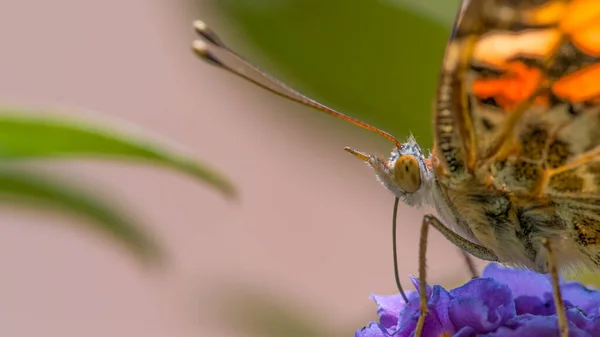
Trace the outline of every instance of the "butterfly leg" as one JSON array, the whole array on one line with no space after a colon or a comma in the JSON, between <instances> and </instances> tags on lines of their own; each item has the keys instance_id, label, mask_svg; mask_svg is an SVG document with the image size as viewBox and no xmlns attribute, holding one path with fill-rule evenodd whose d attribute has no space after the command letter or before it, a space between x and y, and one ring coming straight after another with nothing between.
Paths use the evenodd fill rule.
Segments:
<instances>
[{"instance_id":1,"label":"butterfly leg","mask_svg":"<svg viewBox=\"0 0 600 337\"><path fill-rule=\"evenodd\" d=\"M562 296L560 288L558 271L556 264L556 257L552 248L550 240L546 238L542 238L542 243L546 251L547 260L548 268L548 272L551 278L552 284L553 296L556 310L557 314L558 324L561 337L568 337L568 327L565 310L565 305Z\"/></svg>"},{"instance_id":2,"label":"butterfly leg","mask_svg":"<svg viewBox=\"0 0 600 337\"><path fill-rule=\"evenodd\" d=\"M490 250L484 247L471 242L462 237L447 227L433 215L425 215L422 222L419 246L419 316L416 327L414 337L421 337L423 330L426 316L428 312L426 286L426 257L427 245L429 226L432 226L442 233L446 238L462 250L484 260L493 261L497 261L497 256Z\"/></svg>"},{"instance_id":3,"label":"butterfly leg","mask_svg":"<svg viewBox=\"0 0 600 337\"><path fill-rule=\"evenodd\" d=\"M419 316L415 330L414 337L421 337L423 330L426 316L428 313L426 286L426 255L429 226L432 222L438 220L430 215L426 215L423 219L421 227L419 246Z\"/></svg>"},{"instance_id":4,"label":"butterfly leg","mask_svg":"<svg viewBox=\"0 0 600 337\"><path fill-rule=\"evenodd\" d=\"M483 260L488 261L498 261L498 257L489 249L485 247L472 242L464 238L446 226L440 221L432 215L426 215L423 222L427 222L435 228L448 240L464 252Z\"/></svg>"}]
</instances>

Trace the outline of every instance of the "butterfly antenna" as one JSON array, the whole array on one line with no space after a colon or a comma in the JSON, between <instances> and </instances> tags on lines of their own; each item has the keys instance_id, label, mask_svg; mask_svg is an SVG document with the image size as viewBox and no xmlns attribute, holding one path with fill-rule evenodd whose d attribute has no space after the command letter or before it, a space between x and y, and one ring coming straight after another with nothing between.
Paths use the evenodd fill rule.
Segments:
<instances>
[{"instance_id":1,"label":"butterfly antenna","mask_svg":"<svg viewBox=\"0 0 600 337\"><path fill-rule=\"evenodd\" d=\"M396 197L394 202L393 215L392 231L393 255L394 273L396 285L402 297L406 303L408 303L408 299L404 291L400 280L398 263L397 250L397 217L399 201L399 197Z\"/></svg>"},{"instance_id":2,"label":"butterfly antenna","mask_svg":"<svg viewBox=\"0 0 600 337\"><path fill-rule=\"evenodd\" d=\"M203 40L195 40L192 45L193 51L201 58L209 63L225 70L275 94L288 99L310 107L376 133L393 142L398 148L402 144L390 134L368 124L334 110L299 93L255 66L225 45L217 34L206 25L203 21L197 20L193 24L196 31ZM253 77L245 72L253 72L259 79ZM233 67L236 62L239 67Z\"/></svg>"}]
</instances>

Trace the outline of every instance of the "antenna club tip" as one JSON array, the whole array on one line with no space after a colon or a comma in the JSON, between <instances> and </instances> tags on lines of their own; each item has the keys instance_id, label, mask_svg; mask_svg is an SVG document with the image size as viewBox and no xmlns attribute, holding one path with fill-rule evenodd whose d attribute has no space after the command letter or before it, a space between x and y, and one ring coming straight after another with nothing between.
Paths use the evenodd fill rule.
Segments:
<instances>
[{"instance_id":1,"label":"antenna club tip","mask_svg":"<svg viewBox=\"0 0 600 337\"><path fill-rule=\"evenodd\" d=\"M217 34L209 28L209 26L204 22L200 20L196 20L193 22L193 26L197 34L201 36L205 40L210 43L221 47L225 47L225 46Z\"/></svg>"},{"instance_id":2,"label":"antenna club tip","mask_svg":"<svg viewBox=\"0 0 600 337\"><path fill-rule=\"evenodd\" d=\"M194 40L192 43L192 51L199 57L205 61L218 66L223 66L220 60L212 54L209 47L209 43L202 40Z\"/></svg>"},{"instance_id":3,"label":"antenna club tip","mask_svg":"<svg viewBox=\"0 0 600 337\"><path fill-rule=\"evenodd\" d=\"M199 20L195 20L193 23L193 26L196 31L201 32L206 31L208 27L204 21Z\"/></svg>"},{"instance_id":4,"label":"antenna club tip","mask_svg":"<svg viewBox=\"0 0 600 337\"><path fill-rule=\"evenodd\" d=\"M202 56L204 56L206 55L208 50L208 46L206 42L201 40L194 40L192 43L192 50L196 53Z\"/></svg>"}]
</instances>

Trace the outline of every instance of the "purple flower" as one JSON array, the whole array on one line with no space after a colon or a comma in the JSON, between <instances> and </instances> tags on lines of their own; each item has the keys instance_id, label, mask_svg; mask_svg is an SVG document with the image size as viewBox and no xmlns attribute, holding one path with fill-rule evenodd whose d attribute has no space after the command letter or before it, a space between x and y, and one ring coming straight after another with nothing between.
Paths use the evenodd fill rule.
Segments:
<instances>
[{"instance_id":1,"label":"purple flower","mask_svg":"<svg viewBox=\"0 0 600 337\"><path fill-rule=\"evenodd\" d=\"M474 279L459 287L448 291L439 286L426 287L429 311L425 321L423 337L465 337L469 336L502 337L538 336L542 337L559 336L557 319L549 276L525 270L506 268L496 264L489 264L485 269L481 278ZM417 291L407 293L409 302L405 303L400 295L384 296L372 296L378 307L379 323L373 322L355 333L355 337L389 337L396 332L395 337L408 337L413 335L419 313L419 300ZM589 337L600 336L600 291L587 288L578 282L561 282L561 290L565 302L570 337ZM413 285L418 289L418 279L412 278Z\"/></svg>"}]
</instances>

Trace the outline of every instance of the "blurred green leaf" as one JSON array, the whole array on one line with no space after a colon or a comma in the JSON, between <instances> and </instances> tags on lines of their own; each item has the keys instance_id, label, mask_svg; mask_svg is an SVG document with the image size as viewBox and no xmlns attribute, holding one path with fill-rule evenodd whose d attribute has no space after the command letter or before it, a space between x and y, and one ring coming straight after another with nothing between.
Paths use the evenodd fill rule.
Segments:
<instances>
[{"instance_id":1,"label":"blurred green leaf","mask_svg":"<svg viewBox=\"0 0 600 337\"><path fill-rule=\"evenodd\" d=\"M107 234L141 258L143 262L150 263L160 262L163 254L155 242L133 220L117 211L113 205L83 191L59 182L54 179L50 180L39 175L21 170L17 171L4 168L0 170L0 201L4 203L9 202L16 202L33 206L49 208L81 216L91 220L95 223L94 229L100 229L101 234Z\"/></svg>"},{"instance_id":2,"label":"blurred green leaf","mask_svg":"<svg viewBox=\"0 0 600 337\"><path fill-rule=\"evenodd\" d=\"M450 26L454 23L456 10L461 0L386 0L386 1L399 7L404 10L413 12L413 13L421 15L441 24Z\"/></svg>"},{"instance_id":3,"label":"blurred green leaf","mask_svg":"<svg viewBox=\"0 0 600 337\"><path fill-rule=\"evenodd\" d=\"M431 114L441 60L458 1L426 0L351 1L343 0L281 0L277 1L220 0L212 2L235 32L236 40L248 43L247 47L257 48L266 59L252 60L264 69L276 69L275 73L284 81L316 99L392 133L400 138L413 133L424 148L432 146Z\"/></svg>"},{"instance_id":4,"label":"blurred green leaf","mask_svg":"<svg viewBox=\"0 0 600 337\"><path fill-rule=\"evenodd\" d=\"M124 160L138 160L153 164L165 166L188 174L208 184L229 196L234 196L234 189L231 183L219 174L187 155L183 155L172 147L167 147L164 141L158 140L152 141L132 130L119 131L115 128L104 126L98 123L85 122L62 116L51 116L4 108L0 110L0 161L55 157L80 157L84 156L101 157Z\"/></svg>"}]
</instances>

